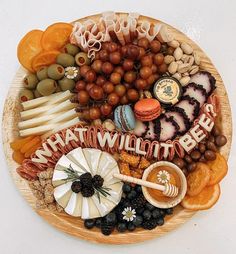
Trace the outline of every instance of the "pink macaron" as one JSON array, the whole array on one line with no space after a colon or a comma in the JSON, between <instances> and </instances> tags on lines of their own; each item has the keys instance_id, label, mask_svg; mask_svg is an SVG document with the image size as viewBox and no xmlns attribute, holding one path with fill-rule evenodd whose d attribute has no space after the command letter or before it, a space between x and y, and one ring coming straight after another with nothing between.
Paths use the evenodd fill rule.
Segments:
<instances>
[{"instance_id":1,"label":"pink macaron","mask_svg":"<svg viewBox=\"0 0 236 254\"><path fill-rule=\"evenodd\" d=\"M135 117L139 120L144 122L146 121L150 121L155 119L159 116L160 116L162 109L161 111L161 106L158 100L150 98L145 98L147 99L142 99L137 102L134 107Z\"/></svg>"}]
</instances>

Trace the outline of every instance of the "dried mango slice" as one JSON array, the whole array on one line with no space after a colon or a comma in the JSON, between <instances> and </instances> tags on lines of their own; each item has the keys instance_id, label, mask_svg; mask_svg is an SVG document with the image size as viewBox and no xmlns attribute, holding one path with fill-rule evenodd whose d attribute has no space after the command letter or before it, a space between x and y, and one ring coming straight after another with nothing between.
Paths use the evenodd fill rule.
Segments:
<instances>
[{"instance_id":1,"label":"dried mango slice","mask_svg":"<svg viewBox=\"0 0 236 254\"><path fill-rule=\"evenodd\" d=\"M217 185L208 186L203 189L199 194L193 197L186 195L182 201L181 204L184 208L192 210L205 210L210 208L218 201L220 194L220 188L219 184L215 184Z\"/></svg>"},{"instance_id":2,"label":"dried mango slice","mask_svg":"<svg viewBox=\"0 0 236 254\"><path fill-rule=\"evenodd\" d=\"M34 71L31 65L32 61L33 58L42 51L41 43L41 39L43 34L43 31L39 30L33 30L29 32L21 39L21 40L18 45L17 50L17 55L18 59L22 66L26 68L28 71L33 72L35 72Z\"/></svg>"},{"instance_id":3,"label":"dried mango slice","mask_svg":"<svg viewBox=\"0 0 236 254\"><path fill-rule=\"evenodd\" d=\"M210 170L210 180L208 183L208 185L213 185L218 183L224 178L228 171L228 167L226 159L221 154L217 153L216 154L216 159L213 161L208 161L207 164L209 166Z\"/></svg>"},{"instance_id":4,"label":"dried mango slice","mask_svg":"<svg viewBox=\"0 0 236 254\"><path fill-rule=\"evenodd\" d=\"M32 63L32 67L34 71L36 71L40 69L45 66L47 66L56 62L56 58L59 53L60 55L60 52L55 50L51 50L53 51L45 51L40 53L33 58Z\"/></svg>"},{"instance_id":5,"label":"dried mango slice","mask_svg":"<svg viewBox=\"0 0 236 254\"><path fill-rule=\"evenodd\" d=\"M210 169L207 164L201 163L197 163L197 167L196 167L195 171L191 172L187 177L187 186L188 184L187 191L187 195L191 196L195 196L199 194L207 185L210 179Z\"/></svg>"},{"instance_id":6,"label":"dried mango slice","mask_svg":"<svg viewBox=\"0 0 236 254\"><path fill-rule=\"evenodd\" d=\"M31 140L23 146L22 147L20 150L20 152L24 154L25 153L30 150L33 146L41 142L41 138L38 136L36 137L35 138Z\"/></svg>"},{"instance_id":7,"label":"dried mango slice","mask_svg":"<svg viewBox=\"0 0 236 254\"><path fill-rule=\"evenodd\" d=\"M72 25L68 23L64 23L60 22L61 23L57 23L50 25L44 32L41 41L42 48L45 50L60 50L68 41L69 43L69 38L72 31L73 26Z\"/></svg>"},{"instance_id":8,"label":"dried mango slice","mask_svg":"<svg viewBox=\"0 0 236 254\"><path fill-rule=\"evenodd\" d=\"M25 158L23 154L19 151L14 151L12 155L13 160L19 164L23 164L21 163L23 162Z\"/></svg>"},{"instance_id":9,"label":"dried mango slice","mask_svg":"<svg viewBox=\"0 0 236 254\"><path fill-rule=\"evenodd\" d=\"M28 143L28 142L34 138L34 136L28 136L27 138L14 140L14 141L10 143L10 147L15 151L17 151L21 149L22 147L23 146Z\"/></svg>"}]
</instances>

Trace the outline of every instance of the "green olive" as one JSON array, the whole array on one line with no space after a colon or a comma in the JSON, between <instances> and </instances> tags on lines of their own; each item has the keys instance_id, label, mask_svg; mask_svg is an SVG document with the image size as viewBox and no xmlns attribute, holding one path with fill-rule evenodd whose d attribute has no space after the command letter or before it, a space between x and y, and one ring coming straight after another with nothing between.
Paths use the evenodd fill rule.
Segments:
<instances>
[{"instance_id":1,"label":"green olive","mask_svg":"<svg viewBox=\"0 0 236 254\"><path fill-rule=\"evenodd\" d=\"M48 72L48 77L52 79L57 80L61 79L64 75L65 74L65 70L63 66L58 64L53 64L49 66L48 69L47 74Z\"/></svg>"},{"instance_id":2,"label":"green olive","mask_svg":"<svg viewBox=\"0 0 236 254\"><path fill-rule=\"evenodd\" d=\"M35 98L38 98L43 96L37 91L37 90L37 89L33 91Z\"/></svg>"},{"instance_id":3,"label":"green olive","mask_svg":"<svg viewBox=\"0 0 236 254\"><path fill-rule=\"evenodd\" d=\"M78 47L75 45L68 43L67 45L66 43L64 50L65 48L65 52L73 56L74 56L78 53L79 53L80 50L79 47Z\"/></svg>"},{"instance_id":4,"label":"green olive","mask_svg":"<svg viewBox=\"0 0 236 254\"><path fill-rule=\"evenodd\" d=\"M56 91L54 92L58 93L56 92L61 92L62 91L59 85L58 84Z\"/></svg>"},{"instance_id":5,"label":"green olive","mask_svg":"<svg viewBox=\"0 0 236 254\"><path fill-rule=\"evenodd\" d=\"M48 67L43 67L37 71L37 76L40 81L48 78L48 74L47 73Z\"/></svg>"},{"instance_id":6,"label":"green olive","mask_svg":"<svg viewBox=\"0 0 236 254\"><path fill-rule=\"evenodd\" d=\"M21 103L22 102L28 101L34 99L34 95L32 91L27 89L22 89L24 90L21 90L19 95Z\"/></svg>"},{"instance_id":7,"label":"green olive","mask_svg":"<svg viewBox=\"0 0 236 254\"><path fill-rule=\"evenodd\" d=\"M76 64L79 66L88 65L90 64L90 60L87 55L87 54L83 52L79 52L81 53L76 54L75 59Z\"/></svg>"},{"instance_id":8,"label":"green olive","mask_svg":"<svg viewBox=\"0 0 236 254\"><path fill-rule=\"evenodd\" d=\"M35 88L37 85L39 81L36 75L34 74L27 74L29 75L25 76L23 81L24 83L24 87L28 89L35 89Z\"/></svg>"},{"instance_id":9,"label":"green olive","mask_svg":"<svg viewBox=\"0 0 236 254\"><path fill-rule=\"evenodd\" d=\"M75 86L75 81L71 79L69 79L65 77L63 79L59 80L59 85L62 91L70 90L72 91Z\"/></svg>"},{"instance_id":10,"label":"green olive","mask_svg":"<svg viewBox=\"0 0 236 254\"><path fill-rule=\"evenodd\" d=\"M58 55L56 59L56 63L62 65L64 67L74 66L75 62L75 61L74 57L69 54L65 53L62 53Z\"/></svg>"},{"instance_id":11,"label":"green olive","mask_svg":"<svg viewBox=\"0 0 236 254\"><path fill-rule=\"evenodd\" d=\"M57 88L57 84L55 80L51 79L47 79L40 81L37 86L37 90L41 95L46 96L50 95L55 92Z\"/></svg>"}]
</instances>

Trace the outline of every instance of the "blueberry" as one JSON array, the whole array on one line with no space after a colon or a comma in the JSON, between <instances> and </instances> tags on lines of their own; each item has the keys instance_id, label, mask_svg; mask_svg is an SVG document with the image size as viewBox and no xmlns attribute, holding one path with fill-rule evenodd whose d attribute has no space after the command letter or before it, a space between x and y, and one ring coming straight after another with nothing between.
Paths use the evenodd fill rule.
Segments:
<instances>
[{"instance_id":1,"label":"blueberry","mask_svg":"<svg viewBox=\"0 0 236 254\"><path fill-rule=\"evenodd\" d=\"M142 193L142 187L140 185L136 185L135 187L135 191L138 193Z\"/></svg>"},{"instance_id":2,"label":"blueberry","mask_svg":"<svg viewBox=\"0 0 236 254\"><path fill-rule=\"evenodd\" d=\"M125 200L123 204L124 207L130 207L131 205L129 200Z\"/></svg>"},{"instance_id":3,"label":"blueberry","mask_svg":"<svg viewBox=\"0 0 236 254\"><path fill-rule=\"evenodd\" d=\"M135 190L131 190L131 192L127 194L127 198L130 199L134 199L135 198L137 194Z\"/></svg>"},{"instance_id":4,"label":"blueberry","mask_svg":"<svg viewBox=\"0 0 236 254\"><path fill-rule=\"evenodd\" d=\"M147 220L151 219L152 215L152 213L148 210L144 210L143 215L143 217L146 221Z\"/></svg>"},{"instance_id":5,"label":"blueberry","mask_svg":"<svg viewBox=\"0 0 236 254\"><path fill-rule=\"evenodd\" d=\"M142 215L142 214L145 209L144 207L140 207L136 209L135 209L137 214Z\"/></svg>"},{"instance_id":6,"label":"blueberry","mask_svg":"<svg viewBox=\"0 0 236 254\"><path fill-rule=\"evenodd\" d=\"M88 219L84 221L84 226L88 229L92 229L93 228L95 224L95 220L93 219Z\"/></svg>"},{"instance_id":7,"label":"blueberry","mask_svg":"<svg viewBox=\"0 0 236 254\"><path fill-rule=\"evenodd\" d=\"M120 232L125 232L127 228L126 223L122 222L121 222L117 224L117 230Z\"/></svg>"},{"instance_id":8,"label":"blueberry","mask_svg":"<svg viewBox=\"0 0 236 254\"><path fill-rule=\"evenodd\" d=\"M129 231L133 231L137 228L136 227L133 223L130 223L132 222L128 223L128 227L127 227Z\"/></svg>"},{"instance_id":9,"label":"blueberry","mask_svg":"<svg viewBox=\"0 0 236 254\"><path fill-rule=\"evenodd\" d=\"M98 228L101 228L102 219L101 218L97 218L95 222L95 226Z\"/></svg>"},{"instance_id":10,"label":"blueberry","mask_svg":"<svg viewBox=\"0 0 236 254\"><path fill-rule=\"evenodd\" d=\"M132 189L132 187L128 184L127 183L123 185L123 190L125 193L129 193Z\"/></svg>"},{"instance_id":11,"label":"blueberry","mask_svg":"<svg viewBox=\"0 0 236 254\"><path fill-rule=\"evenodd\" d=\"M117 221L116 214L111 212L112 213L107 214L105 218L107 223L113 225L115 225Z\"/></svg>"},{"instance_id":12,"label":"blueberry","mask_svg":"<svg viewBox=\"0 0 236 254\"><path fill-rule=\"evenodd\" d=\"M160 210L161 216L165 216L166 214L164 209L162 209Z\"/></svg>"},{"instance_id":13,"label":"blueberry","mask_svg":"<svg viewBox=\"0 0 236 254\"><path fill-rule=\"evenodd\" d=\"M156 207L151 204L147 202L145 205L145 206L149 211L153 211L155 208Z\"/></svg>"},{"instance_id":14,"label":"blueberry","mask_svg":"<svg viewBox=\"0 0 236 254\"><path fill-rule=\"evenodd\" d=\"M169 208L165 210L166 215L170 215L173 214L173 208Z\"/></svg>"},{"instance_id":15,"label":"blueberry","mask_svg":"<svg viewBox=\"0 0 236 254\"><path fill-rule=\"evenodd\" d=\"M155 208L152 212L153 219L154 217L155 219L159 217L161 217L161 211L160 213L161 210L157 208Z\"/></svg>"},{"instance_id":16,"label":"blueberry","mask_svg":"<svg viewBox=\"0 0 236 254\"><path fill-rule=\"evenodd\" d=\"M160 216L157 220L157 224L158 226L162 226L164 223L164 219L161 217Z\"/></svg>"},{"instance_id":17,"label":"blueberry","mask_svg":"<svg viewBox=\"0 0 236 254\"><path fill-rule=\"evenodd\" d=\"M142 216L138 215L134 218L133 223L136 227L141 226L141 225L143 221L143 220Z\"/></svg>"}]
</instances>

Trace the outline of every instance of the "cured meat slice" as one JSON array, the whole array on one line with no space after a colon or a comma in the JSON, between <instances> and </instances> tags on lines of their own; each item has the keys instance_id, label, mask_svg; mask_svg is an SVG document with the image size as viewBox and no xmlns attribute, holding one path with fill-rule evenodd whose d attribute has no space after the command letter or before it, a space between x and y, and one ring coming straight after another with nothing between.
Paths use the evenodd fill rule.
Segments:
<instances>
[{"instance_id":1,"label":"cured meat slice","mask_svg":"<svg viewBox=\"0 0 236 254\"><path fill-rule=\"evenodd\" d=\"M175 108L179 108L183 109L183 110L186 114L190 122L194 122L193 121L197 116L199 112L200 108L199 106L199 102L193 98L187 95L182 97L182 100L175 105Z\"/></svg>"},{"instance_id":2,"label":"cured meat slice","mask_svg":"<svg viewBox=\"0 0 236 254\"><path fill-rule=\"evenodd\" d=\"M138 120L137 119L136 124L134 131L134 134L138 136L141 136L145 134L147 130L147 126L146 123Z\"/></svg>"},{"instance_id":3,"label":"cured meat slice","mask_svg":"<svg viewBox=\"0 0 236 254\"><path fill-rule=\"evenodd\" d=\"M216 80L215 79L210 73L205 71L202 71L192 76L190 80L190 83L194 83L202 86L205 90L208 96L216 87L215 84L216 84Z\"/></svg>"},{"instance_id":4,"label":"cured meat slice","mask_svg":"<svg viewBox=\"0 0 236 254\"><path fill-rule=\"evenodd\" d=\"M199 102L200 106L200 107L205 103L207 99L207 95L206 91L203 87L203 86L195 84L196 83L191 83L189 84L185 87L183 95L185 96L186 95L191 96L189 97L193 98Z\"/></svg>"},{"instance_id":5,"label":"cured meat slice","mask_svg":"<svg viewBox=\"0 0 236 254\"><path fill-rule=\"evenodd\" d=\"M153 140L156 139L156 135L154 130L155 126L154 122L150 121L149 123L148 121L147 130L145 134L144 138L147 139Z\"/></svg>"},{"instance_id":6,"label":"cured meat slice","mask_svg":"<svg viewBox=\"0 0 236 254\"><path fill-rule=\"evenodd\" d=\"M179 127L179 131L178 134L184 134L190 127L190 122L188 117L185 112L182 108L177 108L177 107L175 108L170 108L166 113L165 111L165 116L168 118L173 117L173 120L177 123Z\"/></svg>"},{"instance_id":7,"label":"cured meat slice","mask_svg":"<svg viewBox=\"0 0 236 254\"><path fill-rule=\"evenodd\" d=\"M170 117L168 118L164 116L162 117L160 117L155 123L155 131L158 137L159 137L159 141L165 142L165 141L174 139L176 137L179 130L179 126L177 124L173 119L173 117Z\"/></svg>"}]
</instances>

